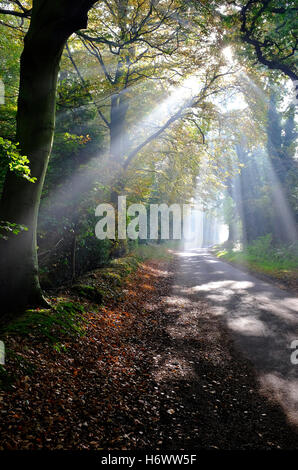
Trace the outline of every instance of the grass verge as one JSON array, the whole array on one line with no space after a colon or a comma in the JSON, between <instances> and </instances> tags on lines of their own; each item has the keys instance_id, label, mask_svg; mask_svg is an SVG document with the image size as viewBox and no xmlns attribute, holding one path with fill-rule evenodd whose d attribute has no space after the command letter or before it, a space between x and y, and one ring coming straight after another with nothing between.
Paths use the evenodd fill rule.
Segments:
<instances>
[{"instance_id":1,"label":"grass verge","mask_svg":"<svg viewBox=\"0 0 298 470\"><path fill-rule=\"evenodd\" d=\"M225 244L215 247L214 251L217 257L230 263L244 267L249 270L266 275L275 280L283 282L287 287L298 288L298 244L275 246L272 243L272 238L270 234L263 237L260 237L252 243L243 249L232 247L227 247Z\"/></svg>"}]
</instances>

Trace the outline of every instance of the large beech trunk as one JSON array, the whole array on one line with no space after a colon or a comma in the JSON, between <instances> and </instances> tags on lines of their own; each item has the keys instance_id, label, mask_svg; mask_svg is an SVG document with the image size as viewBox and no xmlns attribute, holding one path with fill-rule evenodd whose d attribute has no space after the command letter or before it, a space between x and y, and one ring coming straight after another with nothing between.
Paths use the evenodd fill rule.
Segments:
<instances>
[{"instance_id":1,"label":"large beech trunk","mask_svg":"<svg viewBox=\"0 0 298 470\"><path fill-rule=\"evenodd\" d=\"M0 209L0 219L25 225L29 230L13 236L8 241L1 241L0 250L0 279L1 311L9 309L23 308L28 305L33 306L45 304L39 284L36 239L36 233L38 213L40 198L52 145L55 123L55 111L57 80L62 52L68 37L74 32L87 26L87 12L96 1L87 0L34 0L32 16L29 30L25 38L24 47L21 59L20 84L17 119L17 140L20 145L21 153L29 157L32 176L38 178L34 184L9 173L5 182Z\"/></svg>"}]
</instances>

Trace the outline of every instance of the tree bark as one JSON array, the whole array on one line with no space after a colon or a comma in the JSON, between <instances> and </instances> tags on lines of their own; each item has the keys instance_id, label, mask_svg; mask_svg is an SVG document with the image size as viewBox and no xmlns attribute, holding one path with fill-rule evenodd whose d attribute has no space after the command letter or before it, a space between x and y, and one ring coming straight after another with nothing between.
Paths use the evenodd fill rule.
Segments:
<instances>
[{"instance_id":1,"label":"tree bark","mask_svg":"<svg viewBox=\"0 0 298 470\"><path fill-rule=\"evenodd\" d=\"M60 61L63 49L68 38L72 33L87 26L87 13L95 1L87 0L34 0L33 5L32 15L29 29L24 42L24 48L21 58L20 81L17 120L17 140L20 145L21 153L29 157L32 176L38 179L34 184L9 172L6 178L0 208L1 219L11 222L25 225L29 230L0 243L0 285L1 307L10 310L22 309L27 306L39 306L45 304L38 279L38 268L36 238L36 233L39 203L52 145L55 123L55 112L57 81Z\"/></svg>"},{"instance_id":2,"label":"tree bark","mask_svg":"<svg viewBox=\"0 0 298 470\"><path fill-rule=\"evenodd\" d=\"M111 181L111 194L110 198L112 203L117 207L118 197L123 189L123 178L124 174L123 169L127 139L125 124L126 117L129 105L128 100L125 96L125 90L124 92L115 94L111 100L110 123L109 127L110 133L110 159L113 177Z\"/></svg>"},{"instance_id":3,"label":"tree bark","mask_svg":"<svg viewBox=\"0 0 298 470\"><path fill-rule=\"evenodd\" d=\"M125 149L126 132L125 131L125 120L128 108L128 104L123 96L117 94L112 97L111 101L110 124L110 152L112 160L122 166L123 165L123 161Z\"/></svg>"}]
</instances>

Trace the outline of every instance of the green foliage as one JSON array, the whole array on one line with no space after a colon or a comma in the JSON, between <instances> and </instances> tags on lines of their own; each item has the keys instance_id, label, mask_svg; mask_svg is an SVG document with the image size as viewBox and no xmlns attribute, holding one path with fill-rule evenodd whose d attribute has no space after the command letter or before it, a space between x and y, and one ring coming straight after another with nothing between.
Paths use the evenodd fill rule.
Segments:
<instances>
[{"instance_id":1,"label":"green foliage","mask_svg":"<svg viewBox=\"0 0 298 470\"><path fill-rule=\"evenodd\" d=\"M29 229L23 225L0 220L0 239L2 239L6 240L9 238L9 234L17 235L18 234L22 231L26 231Z\"/></svg>"},{"instance_id":2,"label":"green foliage","mask_svg":"<svg viewBox=\"0 0 298 470\"><path fill-rule=\"evenodd\" d=\"M69 132L65 132L61 133L57 132L55 135L55 147L56 153L62 156L66 154L77 154L82 146L88 142L89 136L78 135L74 134L70 134Z\"/></svg>"},{"instance_id":3,"label":"green foliage","mask_svg":"<svg viewBox=\"0 0 298 470\"><path fill-rule=\"evenodd\" d=\"M167 242L169 243L155 244L146 244L140 245L134 250L133 254L141 260L145 261L149 259L161 259L170 260L173 256L169 250L172 249L177 249L179 245L179 242Z\"/></svg>"},{"instance_id":4,"label":"green foliage","mask_svg":"<svg viewBox=\"0 0 298 470\"><path fill-rule=\"evenodd\" d=\"M102 304L106 301L117 299L119 302L123 297L123 287L125 284L129 275L136 271L141 261L141 258L135 255L129 255L129 256L112 260L107 266L93 271L86 274L78 281L81 281L71 287L71 292L80 298L86 299L95 304Z\"/></svg>"},{"instance_id":5,"label":"green foliage","mask_svg":"<svg viewBox=\"0 0 298 470\"><path fill-rule=\"evenodd\" d=\"M257 259L261 256L262 258L266 258L271 255L272 251L272 234L267 234L267 235L260 237L258 237L254 242L253 240L252 244L247 246L246 250L249 255L253 258Z\"/></svg>"},{"instance_id":6,"label":"green foliage","mask_svg":"<svg viewBox=\"0 0 298 470\"><path fill-rule=\"evenodd\" d=\"M35 182L36 178L31 177L31 173L29 165L29 160L26 156L22 156L19 151L16 145L10 141L1 137L0 138L0 159L1 163L0 170L0 178L3 179L8 169L19 176L24 178L31 182Z\"/></svg>"},{"instance_id":7,"label":"green foliage","mask_svg":"<svg viewBox=\"0 0 298 470\"><path fill-rule=\"evenodd\" d=\"M102 273L102 277L108 281L111 284L116 286L120 286L122 281L121 277L118 273L108 269L104 272Z\"/></svg>"},{"instance_id":8,"label":"green foliage","mask_svg":"<svg viewBox=\"0 0 298 470\"><path fill-rule=\"evenodd\" d=\"M102 173L98 163L98 154L102 149L103 134L96 118L96 114L90 104L90 97L84 88L78 82L76 74L66 73L62 70L58 90L56 129L53 149L43 190L39 218L38 236L39 256L39 264L41 268L41 283L44 288L60 285L82 275L88 271L98 268L107 263L110 257L111 241L107 240L101 241L95 238L94 229L97 220L94 214L95 208L99 202L99 189L98 175ZM75 264L75 273L72 271Z\"/></svg>"},{"instance_id":9,"label":"green foliage","mask_svg":"<svg viewBox=\"0 0 298 470\"><path fill-rule=\"evenodd\" d=\"M5 26L8 17L0 25L0 54L1 58L0 65L0 77L4 83L5 87L5 104L0 104L0 120L1 136L6 139L13 140L16 132L16 123L17 103L18 93L17 93L19 81L20 57L23 47L23 34L15 29L14 28L18 26L18 19L13 17L9 18L12 28L9 28Z\"/></svg>"},{"instance_id":10,"label":"green foliage","mask_svg":"<svg viewBox=\"0 0 298 470\"><path fill-rule=\"evenodd\" d=\"M238 264L250 267L255 270L278 277L282 277L285 274L292 274L294 277L297 276L298 266L298 244L284 245L274 246L272 242L272 234L268 234L258 238L242 250L237 249L224 249L220 248L217 252L217 256L225 260Z\"/></svg>"},{"instance_id":11,"label":"green foliage","mask_svg":"<svg viewBox=\"0 0 298 470\"><path fill-rule=\"evenodd\" d=\"M121 273L122 276L126 276L134 272L137 268L139 264L139 259L135 256L131 255L123 258L119 258L115 259L110 262L110 266L111 266Z\"/></svg>"},{"instance_id":12,"label":"green foliage","mask_svg":"<svg viewBox=\"0 0 298 470\"><path fill-rule=\"evenodd\" d=\"M297 74L297 63L296 59L297 45L297 5L294 0L290 0L286 2L280 2L280 0L272 0L267 2L255 0L256 1L240 1L241 6L245 5L242 11L241 22L242 38L248 45L249 50L254 48L258 58L262 64L274 69L284 72L289 76Z\"/></svg>"},{"instance_id":13,"label":"green foliage","mask_svg":"<svg viewBox=\"0 0 298 470\"><path fill-rule=\"evenodd\" d=\"M26 156L22 156L19 151L16 145L11 142L10 140L0 137L0 187L3 182L6 174L8 170L15 173L20 177L24 178L30 182L34 183L36 180L36 178L31 177L31 172L29 166L29 160ZM23 225L0 220L0 239L8 240L10 234L17 235L21 232L28 229Z\"/></svg>"},{"instance_id":14,"label":"green foliage","mask_svg":"<svg viewBox=\"0 0 298 470\"><path fill-rule=\"evenodd\" d=\"M85 105L91 99L87 88L83 87L81 83L78 81L78 77L74 77L69 74L68 73L66 78L63 77L63 71L59 80L58 89L58 106L63 105L64 108L75 109Z\"/></svg>"},{"instance_id":15,"label":"green foliage","mask_svg":"<svg viewBox=\"0 0 298 470\"><path fill-rule=\"evenodd\" d=\"M3 335L10 335L31 336L35 339L44 339L54 345L63 339L68 337L79 336L83 334L83 326L85 322L83 315L84 309L82 305L78 303L70 302L64 301L66 302L61 302L52 310L46 309L32 310L28 310L21 316L6 326L3 331Z\"/></svg>"},{"instance_id":16,"label":"green foliage","mask_svg":"<svg viewBox=\"0 0 298 470\"><path fill-rule=\"evenodd\" d=\"M101 291L95 287L90 285L79 284L77 285L72 286L72 291L73 291L81 297L86 298L91 301L95 302L100 305L103 299L103 295Z\"/></svg>"}]
</instances>

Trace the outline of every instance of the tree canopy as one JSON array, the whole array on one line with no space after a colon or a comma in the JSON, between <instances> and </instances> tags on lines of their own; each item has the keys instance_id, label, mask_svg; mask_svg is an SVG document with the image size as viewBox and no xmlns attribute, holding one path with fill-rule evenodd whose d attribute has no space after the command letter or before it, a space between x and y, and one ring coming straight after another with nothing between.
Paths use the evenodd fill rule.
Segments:
<instances>
[{"instance_id":1,"label":"tree canopy","mask_svg":"<svg viewBox=\"0 0 298 470\"><path fill-rule=\"evenodd\" d=\"M43 2L37 1L4 1L0 3L0 45L4 59L0 66L0 73L5 86L5 104L0 107L1 135L1 182L3 190L1 220L28 227L28 231L13 239L13 254L26 236L35 281L37 269L37 241L42 280L50 285L59 270L62 281L104 262L120 251L129 250L129 243L94 240L95 208L99 202L116 201L118 195L125 194L130 202L198 204L207 214L221 214L234 236L248 242L268 233L277 241L291 242L292 238L276 229L276 219L280 218L283 208L272 207L272 186L280 186L292 225L297 223L297 161L295 155L296 125L292 83L297 79L295 56L297 44L295 21L297 9L294 1L283 4L273 0L228 1L124 0ZM28 220L28 204L35 208ZM8 265L16 263L6 254ZM8 253L8 241L3 249ZM14 205L21 209L12 211Z\"/></svg>"}]
</instances>

